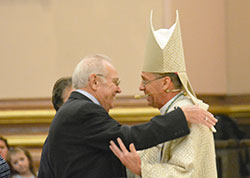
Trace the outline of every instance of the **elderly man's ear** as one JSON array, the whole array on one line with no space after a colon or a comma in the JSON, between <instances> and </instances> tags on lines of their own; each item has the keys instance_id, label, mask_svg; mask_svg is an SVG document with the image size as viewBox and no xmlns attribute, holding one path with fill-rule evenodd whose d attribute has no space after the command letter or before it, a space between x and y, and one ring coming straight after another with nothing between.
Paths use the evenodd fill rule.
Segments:
<instances>
[{"instance_id":1,"label":"elderly man's ear","mask_svg":"<svg viewBox=\"0 0 250 178\"><path fill-rule=\"evenodd\" d=\"M97 78L96 74L91 74L89 77L89 84L91 88L95 91L97 90L99 82L97 79Z\"/></svg>"}]
</instances>

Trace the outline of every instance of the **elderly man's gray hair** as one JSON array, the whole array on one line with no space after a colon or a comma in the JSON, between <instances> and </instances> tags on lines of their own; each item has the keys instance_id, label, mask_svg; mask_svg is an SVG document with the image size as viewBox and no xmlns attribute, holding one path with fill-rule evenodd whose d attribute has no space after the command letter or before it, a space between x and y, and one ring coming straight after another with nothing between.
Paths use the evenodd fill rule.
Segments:
<instances>
[{"instance_id":1,"label":"elderly man's gray hair","mask_svg":"<svg viewBox=\"0 0 250 178\"><path fill-rule=\"evenodd\" d=\"M81 60L77 65L72 76L72 80L73 86L76 90L77 89L85 87L88 83L89 76L92 74L101 74L105 76L107 73L105 66L105 62L109 62L111 61L109 57L103 55L97 54L96 55L88 56Z\"/></svg>"}]
</instances>

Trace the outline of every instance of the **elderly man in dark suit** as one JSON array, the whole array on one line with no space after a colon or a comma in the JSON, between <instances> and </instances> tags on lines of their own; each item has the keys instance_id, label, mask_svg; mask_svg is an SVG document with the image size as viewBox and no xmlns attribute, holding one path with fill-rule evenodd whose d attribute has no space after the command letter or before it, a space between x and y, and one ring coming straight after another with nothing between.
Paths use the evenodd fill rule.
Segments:
<instances>
[{"instance_id":1,"label":"elderly man in dark suit","mask_svg":"<svg viewBox=\"0 0 250 178\"><path fill-rule=\"evenodd\" d=\"M72 92L67 102L60 108L52 122L47 140L47 144L44 146L40 164L39 178L101 178L126 177L126 172L125 168L109 149L109 141L114 140L118 137L122 138L127 148L130 143L134 143L138 150L151 147L163 142L189 134L189 130L187 122L198 123L202 123L210 127L215 124L216 120L210 113L195 107L179 108L163 116L154 117L150 122L143 124L132 126L128 126L122 125L110 117L108 113L109 109L113 107L113 101L116 95L121 92L119 85L119 78L116 70L107 57L100 55L95 55L84 58L76 67L72 77L73 87L77 90ZM208 118L208 122L201 118Z\"/></svg>"}]
</instances>

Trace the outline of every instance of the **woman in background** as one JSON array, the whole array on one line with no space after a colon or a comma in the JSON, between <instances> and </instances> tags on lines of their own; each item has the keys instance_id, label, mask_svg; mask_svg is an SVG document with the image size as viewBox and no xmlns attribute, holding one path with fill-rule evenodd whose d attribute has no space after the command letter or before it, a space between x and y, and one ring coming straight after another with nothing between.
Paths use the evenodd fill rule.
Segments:
<instances>
[{"instance_id":1,"label":"woman in background","mask_svg":"<svg viewBox=\"0 0 250 178\"><path fill-rule=\"evenodd\" d=\"M0 136L0 156L4 159L6 159L6 156L9 149L9 145L8 144L7 139L3 138L5 137Z\"/></svg>"}]
</instances>

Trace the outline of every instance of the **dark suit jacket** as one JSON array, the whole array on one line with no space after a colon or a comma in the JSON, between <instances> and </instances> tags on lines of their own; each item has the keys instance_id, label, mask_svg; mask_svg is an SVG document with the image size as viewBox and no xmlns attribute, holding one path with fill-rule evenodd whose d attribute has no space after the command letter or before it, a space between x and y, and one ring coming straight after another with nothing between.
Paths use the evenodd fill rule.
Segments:
<instances>
[{"instance_id":1,"label":"dark suit jacket","mask_svg":"<svg viewBox=\"0 0 250 178\"><path fill-rule=\"evenodd\" d=\"M125 167L121 163L109 149L109 141L114 140L118 137L122 138L126 146L128 147L130 143L134 143L137 150L149 148L163 142L177 138L188 134L189 131L185 117L181 109L179 109L164 116L157 116L147 123L134 126L123 126L113 119L110 116L104 109L103 107L94 103L86 97L78 92L72 92L71 96L65 104L60 108L52 122L48 136L43 148L38 178L103 178L126 177Z\"/></svg>"}]
</instances>

